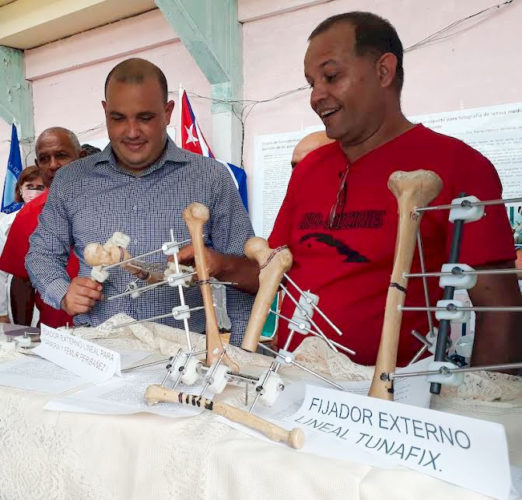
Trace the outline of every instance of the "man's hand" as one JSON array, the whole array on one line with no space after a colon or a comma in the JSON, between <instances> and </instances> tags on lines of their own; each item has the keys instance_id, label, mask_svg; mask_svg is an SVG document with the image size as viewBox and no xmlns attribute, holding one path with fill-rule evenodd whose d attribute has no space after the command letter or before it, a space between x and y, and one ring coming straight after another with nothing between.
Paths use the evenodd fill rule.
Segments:
<instances>
[{"instance_id":1,"label":"man's hand","mask_svg":"<svg viewBox=\"0 0 522 500\"><path fill-rule=\"evenodd\" d=\"M223 259L225 256L208 247L204 247L206 267L210 276L217 277L223 272L222 265L223 267ZM180 264L195 266L194 257L194 248L192 244L190 244L181 248L178 255L178 259Z\"/></svg>"},{"instance_id":2,"label":"man's hand","mask_svg":"<svg viewBox=\"0 0 522 500\"><path fill-rule=\"evenodd\" d=\"M66 313L72 316L79 314L86 313L90 311L97 301L101 300L102 296L102 285L99 283L89 278L83 277L76 277L71 282L66 294L62 300L61 307Z\"/></svg>"},{"instance_id":3,"label":"man's hand","mask_svg":"<svg viewBox=\"0 0 522 500\"><path fill-rule=\"evenodd\" d=\"M258 280L259 270L258 263L243 256L239 256L222 254L212 249L204 247L206 265L209 275L221 281L236 283L235 288L252 294L256 294L259 284ZM194 265L194 247L190 244L180 249L178 256L180 264L190 265Z\"/></svg>"},{"instance_id":4,"label":"man's hand","mask_svg":"<svg viewBox=\"0 0 522 500\"><path fill-rule=\"evenodd\" d=\"M6 315L0 315L0 323L6 323L4 324L10 323L9 317Z\"/></svg>"}]
</instances>

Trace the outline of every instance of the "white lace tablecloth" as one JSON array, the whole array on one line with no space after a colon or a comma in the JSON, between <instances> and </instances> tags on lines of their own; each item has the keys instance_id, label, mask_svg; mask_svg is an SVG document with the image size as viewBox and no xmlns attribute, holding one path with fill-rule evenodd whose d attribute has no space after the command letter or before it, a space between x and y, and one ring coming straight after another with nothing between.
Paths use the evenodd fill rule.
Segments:
<instances>
[{"instance_id":1,"label":"white lace tablecloth","mask_svg":"<svg viewBox=\"0 0 522 500\"><path fill-rule=\"evenodd\" d=\"M174 419L148 414L121 416L104 416L44 411L43 406L52 396L0 386L0 500L105 499L145 500L164 499L303 499L418 500L441 499L478 500L486 497L413 471L400 468L385 470L342 460L322 458L258 439L233 429L218 421L210 412L188 418ZM121 332L118 342L125 341L127 347L156 348L167 354L177 347L171 332L160 330L150 336L146 326L139 331ZM249 365L268 363L262 356L231 353L231 358L239 362L247 360ZM351 364L343 368L355 377L365 377L369 372L367 368ZM324 370L332 363L340 370L336 360L323 360ZM85 332L85 336L111 337L114 335ZM309 351L317 354L317 347L312 347Z\"/></svg>"}]
</instances>

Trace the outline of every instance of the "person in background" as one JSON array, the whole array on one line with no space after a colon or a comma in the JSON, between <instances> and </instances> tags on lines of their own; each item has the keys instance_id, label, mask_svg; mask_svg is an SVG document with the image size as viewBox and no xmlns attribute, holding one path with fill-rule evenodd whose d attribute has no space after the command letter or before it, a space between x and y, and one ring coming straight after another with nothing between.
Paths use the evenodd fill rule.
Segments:
<instances>
[{"instance_id":1,"label":"person in background","mask_svg":"<svg viewBox=\"0 0 522 500\"><path fill-rule=\"evenodd\" d=\"M97 147L93 146L89 144L82 144L81 147L81 152L79 156L84 157L101 152L101 149Z\"/></svg>"},{"instance_id":2,"label":"person in background","mask_svg":"<svg viewBox=\"0 0 522 500\"><path fill-rule=\"evenodd\" d=\"M291 165L292 169L310 153L314 150L324 145L325 145L335 141L327 136L325 131L317 131L309 134L304 137L298 142L294 148L291 161Z\"/></svg>"},{"instance_id":3,"label":"person in background","mask_svg":"<svg viewBox=\"0 0 522 500\"><path fill-rule=\"evenodd\" d=\"M52 327L57 327L72 323L72 318L62 311L53 308L43 302L39 294L35 294L24 265L29 248L29 239L38 224L38 220L43 208L47 201L48 189L43 195L25 205L17 214L14 220L0 259L0 269L13 275L11 290L12 301L25 306L24 311L33 311L32 303L35 303L40 313L40 322ZM62 127L53 127L45 130L38 137L35 148L37 166L42 170L44 183L51 185L57 171L80 157L81 147L75 134L71 131ZM76 276L78 271L78 261L72 252L70 258L67 262L67 271L70 276ZM15 322L19 324L31 324L27 317L15 317ZM14 309L20 310L20 305Z\"/></svg>"},{"instance_id":4,"label":"person in background","mask_svg":"<svg viewBox=\"0 0 522 500\"><path fill-rule=\"evenodd\" d=\"M39 167L35 166L29 166L22 170L15 187L15 201L19 203L28 203L42 194L46 188L46 184L43 179L43 173ZM7 323L14 322L13 317L23 317L25 321L30 321L33 310L27 311L26 304L22 304L16 303L10 304L10 275L4 271L0 271L0 323ZM6 214L0 212L0 255L6 243L8 233L17 214L17 212Z\"/></svg>"}]
</instances>

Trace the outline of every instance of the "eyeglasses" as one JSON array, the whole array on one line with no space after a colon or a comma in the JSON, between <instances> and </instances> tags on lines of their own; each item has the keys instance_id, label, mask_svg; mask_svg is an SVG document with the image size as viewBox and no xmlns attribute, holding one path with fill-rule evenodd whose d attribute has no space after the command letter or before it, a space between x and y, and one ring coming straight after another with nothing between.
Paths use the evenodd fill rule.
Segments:
<instances>
[{"instance_id":1,"label":"eyeglasses","mask_svg":"<svg viewBox=\"0 0 522 500\"><path fill-rule=\"evenodd\" d=\"M347 164L346 169L341 179L335 203L332 207L330 211L328 222L328 227L331 229L338 228L339 222L339 216L343 213L345 205L346 200L347 184L347 179L349 171L349 164Z\"/></svg>"}]
</instances>

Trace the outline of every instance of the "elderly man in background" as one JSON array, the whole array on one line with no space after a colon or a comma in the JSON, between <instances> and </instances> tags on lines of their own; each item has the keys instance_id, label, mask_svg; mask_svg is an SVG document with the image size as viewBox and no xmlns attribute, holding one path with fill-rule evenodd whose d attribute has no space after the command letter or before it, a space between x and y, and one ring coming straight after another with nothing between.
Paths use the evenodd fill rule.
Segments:
<instances>
[{"instance_id":1,"label":"elderly man in background","mask_svg":"<svg viewBox=\"0 0 522 500\"><path fill-rule=\"evenodd\" d=\"M29 238L38 225L38 219L47 200L48 190L36 199L26 204L19 212L13 222L4 249L0 258L0 269L14 276L11 287L12 300L19 304L14 309L21 311L32 311L31 305L34 301L40 313L40 322L49 326L56 327L63 326L72 321L71 316L59 309L54 308L43 302L39 293L34 294L25 266L26 256L29 250ZM43 131L37 139L35 149L36 157L35 162L41 170L47 185L51 184L57 171L80 157L81 150L79 142L75 134L69 130L61 127L52 127ZM67 273L71 276L76 276L78 271L78 261L72 253L67 263ZM30 324L30 319L23 314L13 318L15 323Z\"/></svg>"}]
</instances>

